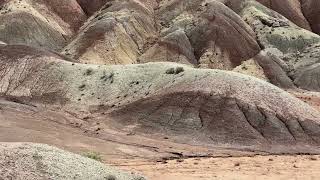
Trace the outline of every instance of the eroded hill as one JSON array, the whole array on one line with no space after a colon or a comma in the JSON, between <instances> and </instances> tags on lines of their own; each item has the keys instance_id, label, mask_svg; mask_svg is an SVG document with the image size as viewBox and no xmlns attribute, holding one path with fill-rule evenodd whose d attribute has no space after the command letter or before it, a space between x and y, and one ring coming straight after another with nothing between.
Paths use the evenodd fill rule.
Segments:
<instances>
[{"instance_id":1,"label":"eroded hill","mask_svg":"<svg viewBox=\"0 0 320 180\"><path fill-rule=\"evenodd\" d=\"M315 0L290 1L236 0L196 0L192 1L174 0L98 0L94 1L82 0L64 0L54 1L44 0L1 0L0 8L0 121L3 125L0 135L0 141L28 141L51 144L77 152L90 148L96 148L114 163L117 156L121 159L140 159L201 157L230 155L320 153L320 89L319 76L320 40L319 31L320 7ZM65 136L77 138L76 143L71 143ZM11 136L15 131L18 136Z\"/></svg>"}]
</instances>

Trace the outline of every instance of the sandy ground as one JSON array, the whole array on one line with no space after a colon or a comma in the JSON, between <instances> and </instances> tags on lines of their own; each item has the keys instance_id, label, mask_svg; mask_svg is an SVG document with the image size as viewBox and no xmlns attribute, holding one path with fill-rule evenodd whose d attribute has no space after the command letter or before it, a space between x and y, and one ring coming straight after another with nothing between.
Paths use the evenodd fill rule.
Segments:
<instances>
[{"instance_id":1,"label":"sandy ground","mask_svg":"<svg viewBox=\"0 0 320 180\"><path fill-rule=\"evenodd\" d=\"M101 138L100 135L92 136L87 134L76 125L80 123L84 126L85 122L58 112L44 111L40 109L28 106L16 104L0 100L0 141L7 142L32 142L43 143L53 145L63 149L82 154L86 152L98 152L102 157L105 163L124 170L133 171L144 175L151 180L201 180L224 179L231 180L235 179L239 180L268 179L300 179L306 180L311 179L319 179L320 175L320 156L311 155L297 156L263 156L239 157L228 157L232 154L238 154L238 156L248 156L248 153L243 154L240 152L215 149L209 150L205 148L172 143L154 139L154 140L139 136L128 136L119 132L114 132L104 135L105 139ZM190 152L188 151L213 153L220 158L194 158L156 161L165 157L179 158L172 156L172 152Z\"/></svg>"},{"instance_id":2,"label":"sandy ground","mask_svg":"<svg viewBox=\"0 0 320 180\"><path fill-rule=\"evenodd\" d=\"M181 159L164 162L127 162L123 164L117 164L116 167L126 170L139 172L143 174L151 180L211 180L215 179L234 180L253 180L257 179L272 180L315 180L320 178L320 156L306 155L301 156L266 156L244 157L213 158L194 158L182 160Z\"/></svg>"}]
</instances>

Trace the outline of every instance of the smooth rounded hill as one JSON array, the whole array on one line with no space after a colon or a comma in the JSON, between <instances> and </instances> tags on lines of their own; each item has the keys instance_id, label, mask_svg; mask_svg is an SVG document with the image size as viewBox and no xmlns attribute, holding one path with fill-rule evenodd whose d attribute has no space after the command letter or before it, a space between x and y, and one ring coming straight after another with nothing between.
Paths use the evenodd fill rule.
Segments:
<instances>
[{"instance_id":1,"label":"smooth rounded hill","mask_svg":"<svg viewBox=\"0 0 320 180\"><path fill-rule=\"evenodd\" d=\"M61 150L57 148L46 145L27 143L0 143L0 179L30 180L39 179L53 179L58 180L75 179L79 179L102 180L102 179L111 180L115 179L120 180L142 180L145 178L120 171L118 171L95 160L91 159L75 154Z\"/></svg>"},{"instance_id":2,"label":"smooth rounded hill","mask_svg":"<svg viewBox=\"0 0 320 180\"><path fill-rule=\"evenodd\" d=\"M235 148L243 148L258 149L268 152L317 152L320 141L320 113L301 101L282 90L268 83L255 78L231 72L216 70L203 70L173 63L151 63L138 65L112 66L77 64L42 53L31 58L23 53L15 53L9 59L6 53L0 55L1 79L0 83L2 96L16 98L21 102L50 105L54 104L74 112L87 112L99 117L103 116L116 127L131 127L132 131L148 134L160 133L169 135L176 141L182 143L199 144L213 146L229 146ZM18 47L12 46L2 46L0 52Z\"/></svg>"}]
</instances>

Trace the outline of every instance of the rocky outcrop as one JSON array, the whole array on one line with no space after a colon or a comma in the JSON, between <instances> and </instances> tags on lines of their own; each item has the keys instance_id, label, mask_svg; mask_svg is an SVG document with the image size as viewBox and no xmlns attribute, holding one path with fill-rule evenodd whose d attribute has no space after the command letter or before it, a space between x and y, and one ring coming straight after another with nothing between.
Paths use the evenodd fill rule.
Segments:
<instances>
[{"instance_id":1,"label":"rocky outcrop","mask_svg":"<svg viewBox=\"0 0 320 180\"><path fill-rule=\"evenodd\" d=\"M184 30L180 29L170 33L164 37L157 41L157 43L155 44L150 48L142 55L138 58L138 62L140 63L155 62L175 62L179 63L192 65L194 66L198 64L198 62L194 54L194 50Z\"/></svg>"},{"instance_id":2,"label":"rocky outcrop","mask_svg":"<svg viewBox=\"0 0 320 180\"><path fill-rule=\"evenodd\" d=\"M198 0L191 2L176 1L168 2L161 2L158 9L154 10L157 3L152 1L119 1L109 2L92 18L84 25L77 37L64 49L63 53L82 62L100 64L130 64L160 61L178 62L191 65L209 68L231 69L236 66L240 65L242 61L250 58L257 54L260 49L255 39L255 35L248 25L235 13L220 2L213 1L206 3L203 1ZM238 46L234 42L241 44L243 46ZM171 9L175 9L174 13Z\"/></svg>"},{"instance_id":3,"label":"rocky outcrop","mask_svg":"<svg viewBox=\"0 0 320 180\"><path fill-rule=\"evenodd\" d=\"M10 44L21 44L45 48L58 51L62 48L73 34L82 24L86 17L82 10L75 0L71 1L67 0L52 1L42 0L20 0L22 1L7 0L2 3L0 10L0 35L0 40Z\"/></svg>"},{"instance_id":4,"label":"rocky outcrop","mask_svg":"<svg viewBox=\"0 0 320 180\"><path fill-rule=\"evenodd\" d=\"M160 24L164 25L162 28L162 34L166 35L181 29L185 32L192 46L196 58L200 67L226 69L230 69L238 65L240 65L243 60L246 60L258 53L260 49L255 39L255 35L243 20L223 4L219 2L213 1L208 2L204 1L199 1L185 2L176 0L162 5L158 12ZM243 45L239 46L233 42L235 42ZM171 10L176 9L175 12Z\"/></svg>"},{"instance_id":5,"label":"rocky outcrop","mask_svg":"<svg viewBox=\"0 0 320 180\"><path fill-rule=\"evenodd\" d=\"M59 0L53 1L47 0L27 0L27 2L29 1L33 6L39 13L44 15L48 20L49 21L57 21L57 24L61 26L64 29L70 29L72 34L73 33L74 33L80 28L87 17L76 0ZM44 6L46 10L43 10L42 6Z\"/></svg>"},{"instance_id":6,"label":"rocky outcrop","mask_svg":"<svg viewBox=\"0 0 320 180\"><path fill-rule=\"evenodd\" d=\"M291 79L288 77L287 73L289 69L288 65L282 60L271 52L267 50L262 50L258 55L253 58L262 68L264 72L265 75L271 83L279 87L286 89L290 89L295 87L295 86Z\"/></svg>"},{"instance_id":7,"label":"rocky outcrop","mask_svg":"<svg viewBox=\"0 0 320 180\"><path fill-rule=\"evenodd\" d=\"M27 143L0 143L0 179L23 179L27 180L38 179L54 179L58 180L69 179L104 179L135 180L141 180L145 178L133 175L124 172L118 171L99 162L91 159L55 148L47 145Z\"/></svg>"},{"instance_id":8,"label":"rocky outcrop","mask_svg":"<svg viewBox=\"0 0 320 180\"><path fill-rule=\"evenodd\" d=\"M280 1L274 0L252 0L260 3L266 7L277 12L285 17L300 27L305 29L311 31L311 30L316 33L319 34L319 20L318 22L319 16L319 2L316 0L284 0ZM237 11L237 10L241 9L241 7L240 3L242 3L249 0L220 0L224 3L229 6L233 6L233 9Z\"/></svg>"},{"instance_id":9,"label":"rocky outcrop","mask_svg":"<svg viewBox=\"0 0 320 180\"><path fill-rule=\"evenodd\" d=\"M245 61L240 65L233 69L232 71L251 76L253 76L260 79L264 80L268 82L269 81L265 74L264 69L259 65L257 61L253 59L248 59L250 60Z\"/></svg>"},{"instance_id":10,"label":"rocky outcrop","mask_svg":"<svg viewBox=\"0 0 320 180\"><path fill-rule=\"evenodd\" d=\"M316 0L301 0L302 9L305 16L308 20L310 24L313 31L314 32L320 35L320 2Z\"/></svg>"},{"instance_id":11,"label":"rocky outcrop","mask_svg":"<svg viewBox=\"0 0 320 180\"><path fill-rule=\"evenodd\" d=\"M84 11L87 15L91 15L95 13L97 11L109 1L110 0L77 0L77 1L80 5Z\"/></svg>"},{"instance_id":12,"label":"rocky outcrop","mask_svg":"<svg viewBox=\"0 0 320 180\"><path fill-rule=\"evenodd\" d=\"M299 0L280 0L282 1L276 0L256 0L259 2L269 8L281 14L297 25L305 29L310 30L311 30L311 28L308 21L307 20L304 15L301 8L301 1Z\"/></svg>"},{"instance_id":13,"label":"rocky outcrop","mask_svg":"<svg viewBox=\"0 0 320 180\"><path fill-rule=\"evenodd\" d=\"M137 62L137 59L143 51L148 42L152 42L156 37L156 31L153 16L153 9L136 1L111 1L95 15L87 21L78 34L70 44L66 46L63 52L64 54L77 60L82 63L105 64L132 64Z\"/></svg>"},{"instance_id":14,"label":"rocky outcrop","mask_svg":"<svg viewBox=\"0 0 320 180\"><path fill-rule=\"evenodd\" d=\"M269 57L263 58L260 57L256 58L265 71L267 77L269 76L271 82L284 88L292 88L294 86L308 90L319 91L320 89L317 84L317 73L315 69L318 63L319 51L319 46L320 36L299 27L281 15L269 9L254 1L241 1L241 5L237 4L231 4L230 7L235 9L242 18L250 25L257 35L257 40L264 51L263 52L267 53ZM237 7L242 7L242 10L238 9Z\"/></svg>"}]
</instances>

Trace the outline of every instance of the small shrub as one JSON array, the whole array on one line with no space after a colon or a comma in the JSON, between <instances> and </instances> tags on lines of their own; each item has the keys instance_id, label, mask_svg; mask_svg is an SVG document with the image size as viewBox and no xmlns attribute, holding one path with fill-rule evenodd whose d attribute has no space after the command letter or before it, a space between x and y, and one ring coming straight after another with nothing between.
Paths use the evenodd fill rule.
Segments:
<instances>
[{"instance_id":1,"label":"small shrub","mask_svg":"<svg viewBox=\"0 0 320 180\"><path fill-rule=\"evenodd\" d=\"M101 161L100 162L102 161L102 157L99 153L95 152L88 152L82 155L88 158L93 159L97 161Z\"/></svg>"},{"instance_id":2,"label":"small shrub","mask_svg":"<svg viewBox=\"0 0 320 180\"><path fill-rule=\"evenodd\" d=\"M116 180L116 177L113 175L108 175L108 176L104 178L107 180Z\"/></svg>"},{"instance_id":3,"label":"small shrub","mask_svg":"<svg viewBox=\"0 0 320 180\"><path fill-rule=\"evenodd\" d=\"M84 84L83 84L79 86L79 90L82 91L85 89L86 85Z\"/></svg>"},{"instance_id":4,"label":"small shrub","mask_svg":"<svg viewBox=\"0 0 320 180\"><path fill-rule=\"evenodd\" d=\"M37 153L33 154L32 158L33 156L33 159L38 160L42 159L42 156Z\"/></svg>"},{"instance_id":5,"label":"small shrub","mask_svg":"<svg viewBox=\"0 0 320 180\"><path fill-rule=\"evenodd\" d=\"M134 180L147 180L143 177L135 177Z\"/></svg>"},{"instance_id":6,"label":"small shrub","mask_svg":"<svg viewBox=\"0 0 320 180\"><path fill-rule=\"evenodd\" d=\"M178 74L182 72L184 72L184 68L182 67L178 67L176 68L170 68L166 70L166 74Z\"/></svg>"},{"instance_id":7,"label":"small shrub","mask_svg":"<svg viewBox=\"0 0 320 180\"><path fill-rule=\"evenodd\" d=\"M315 161L317 161L317 158L315 157L310 157L310 160Z\"/></svg>"},{"instance_id":8,"label":"small shrub","mask_svg":"<svg viewBox=\"0 0 320 180\"><path fill-rule=\"evenodd\" d=\"M178 73L184 72L184 68L182 67L177 67L175 71L175 74L180 74Z\"/></svg>"},{"instance_id":9,"label":"small shrub","mask_svg":"<svg viewBox=\"0 0 320 180\"><path fill-rule=\"evenodd\" d=\"M166 74L174 74L175 73L175 69L174 68L170 68L166 70Z\"/></svg>"},{"instance_id":10,"label":"small shrub","mask_svg":"<svg viewBox=\"0 0 320 180\"><path fill-rule=\"evenodd\" d=\"M93 74L93 69L89 68L89 70L88 68L84 74L87 76L89 76Z\"/></svg>"}]
</instances>

